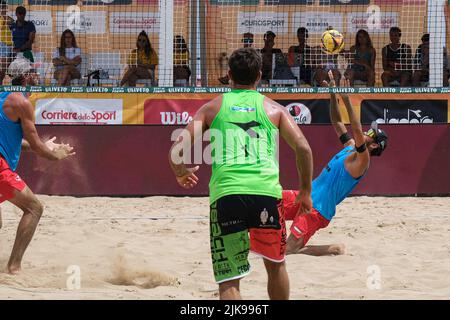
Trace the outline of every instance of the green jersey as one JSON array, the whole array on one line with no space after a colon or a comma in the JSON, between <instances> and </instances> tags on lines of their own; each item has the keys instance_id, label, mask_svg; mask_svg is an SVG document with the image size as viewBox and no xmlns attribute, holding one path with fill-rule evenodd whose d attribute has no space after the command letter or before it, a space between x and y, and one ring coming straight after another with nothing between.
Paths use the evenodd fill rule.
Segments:
<instances>
[{"instance_id":1,"label":"green jersey","mask_svg":"<svg viewBox=\"0 0 450 320\"><path fill-rule=\"evenodd\" d=\"M282 195L282 189L279 180L279 169L276 157L277 147L278 128L271 122L266 113L263 106L264 96L256 91L252 90L232 90L231 92L224 94L221 107L210 127L211 143L212 176L209 184L210 192L210 204L224 196L236 194L273 196L280 199Z\"/></svg>"}]
</instances>

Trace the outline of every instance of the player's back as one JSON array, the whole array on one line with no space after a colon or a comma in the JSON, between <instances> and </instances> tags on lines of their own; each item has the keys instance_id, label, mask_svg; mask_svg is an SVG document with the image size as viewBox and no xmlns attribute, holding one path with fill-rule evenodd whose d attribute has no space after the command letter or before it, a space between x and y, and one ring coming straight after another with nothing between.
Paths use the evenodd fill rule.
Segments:
<instances>
[{"instance_id":1,"label":"player's back","mask_svg":"<svg viewBox=\"0 0 450 320\"><path fill-rule=\"evenodd\" d=\"M335 214L336 206L345 199L358 183L362 177L362 176L356 179L352 177L345 167L345 159L355 151L354 146L348 146L335 155L328 163L319 176L313 181L312 188L312 193L313 207L322 214L326 219L331 220Z\"/></svg>"},{"instance_id":2,"label":"player's back","mask_svg":"<svg viewBox=\"0 0 450 320\"><path fill-rule=\"evenodd\" d=\"M279 183L279 171L278 164L275 158L276 152L276 137L279 129L272 123L264 109L264 96L254 90L239 90L235 89L223 95L222 102L220 109L210 126L211 138L212 177L210 183L210 199L211 203L223 196L232 194L265 195L281 198L281 187Z\"/></svg>"},{"instance_id":3,"label":"player's back","mask_svg":"<svg viewBox=\"0 0 450 320\"><path fill-rule=\"evenodd\" d=\"M4 111L4 104L6 100L11 93L9 92L0 93L0 152L1 156L5 159L13 172L16 168L20 157L21 149L21 144L23 136L22 128L20 121L15 122L8 118Z\"/></svg>"}]
</instances>

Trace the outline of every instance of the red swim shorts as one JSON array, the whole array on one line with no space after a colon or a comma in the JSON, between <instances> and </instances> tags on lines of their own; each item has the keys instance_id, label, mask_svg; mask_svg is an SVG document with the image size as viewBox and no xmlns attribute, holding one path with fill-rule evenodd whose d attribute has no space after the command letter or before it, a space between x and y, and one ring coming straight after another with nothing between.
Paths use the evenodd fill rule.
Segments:
<instances>
[{"instance_id":1,"label":"red swim shorts","mask_svg":"<svg viewBox=\"0 0 450 320\"><path fill-rule=\"evenodd\" d=\"M281 216L284 216L285 220L293 220L290 230L293 235L298 239L303 236L303 242L305 246L309 240L319 229L327 227L329 223L329 220L325 219L316 209L312 208L311 213L307 214L301 214L297 215L299 208L300 204L296 204L295 200L299 192L291 190L283 191L282 205L279 207Z\"/></svg>"},{"instance_id":2,"label":"red swim shorts","mask_svg":"<svg viewBox=\"0 0 450 320\"><path fill-rule=\"evenodd\" d=\"M14 190L23 191L27 185L25 183L16 172L12 171L9 166L5 159L0 155L0 203L9 200L14 197Z\"/></svg>"}]
</instances>

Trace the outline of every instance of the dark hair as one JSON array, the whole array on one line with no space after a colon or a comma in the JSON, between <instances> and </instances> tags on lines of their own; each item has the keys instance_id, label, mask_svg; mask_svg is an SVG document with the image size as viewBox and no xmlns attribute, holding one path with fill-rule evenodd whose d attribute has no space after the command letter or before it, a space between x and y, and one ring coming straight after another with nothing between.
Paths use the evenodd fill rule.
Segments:
<instances>
[{"instance_id":1,"label":"dark hair","mask_svg":"<svg viewBox=\"0 0 450 320\"><path fill-rule=\"evenodd\" d=\"M152 48L150 40L147 34L143 29L139 34L137 39L139 39L139 37L143 37L145 38L145 42L144 49L146 56L150 56L151 53L154 52L154 49Z\"/></svg>"},{"instance_id":2,"label":"dark hair","mask_svg":"<svg viewBox=\"0 0 450 320\"><path fill-rule=\"evenodd\" d=\"M74 34L70 29L66 29L62 34L60 40L59 54L60 56L65 57L66 52L65 37L67 33L71 34L73 41L72 39L72 43L73 47L77 48L78 47L76 41L75 35Z\"/></svg>"},{"instance_id":3,"label":"dark hair","mask_svg":"<svg viewBox=\"0 0 450 320\"><path fill-rule=\"evenodd\" d=\"M357 31L355 39L355 47L360 47L361 45L359 41L359 36L360 34L364 34L367 37L368 41L368 45L369 47L373 47L371 39L369 34L366 30L362 29L361 29Z\"/></svg>"},{"instance_id":4,"label":"dark hair","mask_svg":"<svg viewBox=\"0 0 450 320\"><path fill-rule=\"evenodd\" d=\"M175 48L177 49L181 49L181 52L189 52L186 42L183 36L181 35L176 35L174 38L174 44L178 44L179 43L181 44L180 48Z\"/></svg>"},{"instance_id":5,"label":"dark hair","mask_svg":"<svg viewBox=\"0 0 450 320\"><path fill-rule=\"evenodd\" d=\"M276 37L276 34L272 31L268 30L270 31L267 31L264 35L264 40L266 40L268 36L270 36L274 38Z\"/></svg>"},{"instance_id":6,"label":"dark hair","mask_svg":"<svg viewBox=\"0 0 450 320\"><path fill-rule=\"evenodd\" d=\"M303 27L299 27L297 30L297 35L301 33L304 33L305 34L305 38L308 38L309 37L308 33L309 33L307 28Z\"/></svg>"},{"instance_id":7,"label":"dark hair","mask_svg":"<svg viewBox=\"0 0 450 320\"><path fill-rule=\"evenodd\" d=\"M262 58L259 52L258 52L253 48L248 47L246 48L241 48L234 51L230 57L228 62L231 74L233 80L236 84L247 85L253 85L256 81L261 70L262 66Z\"/></svg>"},{"instance_id":8,"label":"dark hair","mask_svg":"<svg viewBox=\"0 0 450 320\"><path fill-rule=\"evenodd\" d=\"M22 6L18 6L16 9L16 14L26 14L26 8Z\"/></svg>"},{"instance_id":9,"label":"dark hair","mask_svg":"<svg viewBox=\"0 0 450 320\"><path fill-rule=\"evenodd\" d=\"M400 37L401 37L401 29L399 27L393 26L395 27L391 27L389 31L389 35L390 34L394 32L398 32Z\"/></svg>"},{"instance_id":10,"label":"dark hair","mask_svg":"<svg viewBox=\"0 0 450 320\"><path fill-rule=\"evenodd\" d=\"M7 3L5 0L0 0L0 7L2 8L7 7L8 4Z\"/></svg>"},{"instance_id":11,"label":"dark hair","mask_svg":"<svg viewBox=\"0 0 450 320\"><path fill-rule=\"evenodd\" d=\"M24 76L22 75L19 76L11 80L11 85L17 86L21 86L23 82L24 78Z\"/></svg>"},{"instance_id":12,"label":"dark hair","mask_svg":"<svg viewBox=\"0 0 450 320\"><path fill-rule=\"evenodd\" d=\"M421 36L421 41L424 42L429 42L430 40L430 34L423 34L422 38Z\"/></svg>"}]
</instances>

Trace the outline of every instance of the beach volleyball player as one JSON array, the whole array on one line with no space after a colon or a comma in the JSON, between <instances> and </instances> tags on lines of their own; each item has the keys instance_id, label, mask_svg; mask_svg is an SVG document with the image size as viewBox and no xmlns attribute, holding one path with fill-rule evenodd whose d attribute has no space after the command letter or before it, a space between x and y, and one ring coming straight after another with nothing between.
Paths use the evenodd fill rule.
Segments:
<instances>
[{"instance_id":1,"label":"beach volleyball player","mask_svg":"<svg viewBox=\"0 0 450 320\"><path fill-rule=\"evenodd\" d=\"M229 59L229 69L228 74L232 82L232 91L219 96L201 107L185 131L188 135L182 133L172 147L169 155L170 163L179 184L185 188L192 188L199 182L195 174L199 167L187 168L182 161L181 153L190 149L195 138L202 138L205 130L210 129L212 174L209 186L210 190L210 239L212 260L215 279L219 286L220 299L240 299L239 281L250 272L248 253L252 251L263 257L268 276L268 291L270 299L289 299L289 281L284 262L286 235L284 220L280 219L277 205L282 196L282 189L279 182L279 170L276 158L276 136L279 130L282 137L295 150L300 181L296 201L300 203L299 210L304 213L309 212L311 205L310 193L312 174L312 156L309 144L293 119L284 107L257 92L256 85L261 77L262 57L253 47L235 50Z\"/></svg>"},{"instance_id":2,"label":"beach volleyball player","mask_svg":"<svg viewBox=\"0 0 450 320\"><path fill-rule=\"evenodd\" d=\"M43 206L22 179L15 171L17 167L22 150L31 150L40 156L52 160L61 160L74 154L72 146L54 143L55 138L42 143L35 126L35 113L33 105L22 93L2 92L0 96L0 202L9 201L23 211L23 215L19 224L11 255L7 267L9 273L16 274L20 272L22 258L33 236L43 211ZM28 59L16 59L9 65L8 72L12 79L12 85L35 85L35 76L32 72L32 68Z\"/></svg>"},{"instance_id":3,"label":"beach volleyball player","mask_svg":"<svg viewBox=\"0 0 450 320\"><path fill-rule=\"evenodd\" d=\"M340 94L348 114L353 134L353 139L349 136L346 128L342 121L335 93L331 93L330 108L330 118L336 133L344 147L336 154L313 182L312 189L313 208L311 213L297 215L298 206L295 202L298 191L288 190L283 191L283 199L279 210L286 220L293 220L290 230L290 234L287 243L287 254L299 253L319 256L324 255L344 253L344 245L340 244L312 246L305 246L317 230L327 227L330 221L334 217L337 205L345 199L366 174L369 167L371 156L380 156L387 147L387 136L385 132L373 124L370 130L364 133L360 121L354 111L349 98L347 94ZM333 74L329 71L330 86L334 86Z\"/></svg>"}]
</instances>

